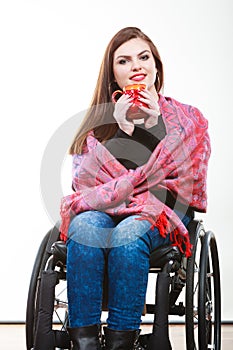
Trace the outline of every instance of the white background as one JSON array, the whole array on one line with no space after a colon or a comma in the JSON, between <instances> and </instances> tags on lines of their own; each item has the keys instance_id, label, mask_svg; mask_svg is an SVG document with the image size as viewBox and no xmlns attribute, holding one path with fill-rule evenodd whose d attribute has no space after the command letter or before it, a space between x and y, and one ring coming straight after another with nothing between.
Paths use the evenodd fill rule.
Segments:
<instances>
[{"instance_id":1,"label":"white background","mask_svg":"<svg viewBox=\"0 0 233 350\"><path fill-rule=\"evenodd\" d=\"M233 249L232 208L233 184L232 149L233 106L232 102L233 60L233 23L232 19L233 7L231 0L211 0L121 1L27 0L8 0L0 4L1 62L0 66L1 164L0 200L1 210L1 254L0 321L24 321L27 295L30 276L36 253L42 238L54 223L42 200L40 182L41 163L46 148L57 129L67 120L88 107L96 81L100 63L106 46L113 35L121 28L127 26L138 26L154 41L160 52L165 68L165 89L164 94L198 107L209 121L209 129L212 142L212 154L209 167L208 182L209 205L207 214L202 215L206 228L216 232L220 256L222 286L223 320L233 320L233 310L232 295L233 277L232 254ZM65 195L70 192L70 164L68 159L61 170L61 181ZM52 181L52 163L48 169L48 181ZM51 189L51 198L57 197ZM55 203L55 212L60 204Z\"/></svg>"}]
</instances>

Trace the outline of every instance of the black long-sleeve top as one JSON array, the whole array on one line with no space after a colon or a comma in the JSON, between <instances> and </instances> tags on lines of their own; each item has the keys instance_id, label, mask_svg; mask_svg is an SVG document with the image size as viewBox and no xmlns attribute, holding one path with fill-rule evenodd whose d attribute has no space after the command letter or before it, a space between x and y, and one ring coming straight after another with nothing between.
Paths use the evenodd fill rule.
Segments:
<instances>
[{"instance_id":1,"label":"black long-sleeve top","mask_svg":"<svg viewBox=\"0 0 233 350\"><path fill-rule=\"evenodd\" d=\"M151 154L160 142L166 135L166 128L161 114L158 119L158 124L148 129L145 128L144 124L135 125L135 129L131 137L120 129L116 133L113 138L105 142L105 146L111 153L119 161L128 169L133 169L146 163L148 160ZM185 214L193 216L193 210L185 205L177 201L174 195L170 191L161 190L157 191L153 191L153 194L172 209L175 207L175 209L180 211Z\"/></svg>"}]
</instances>

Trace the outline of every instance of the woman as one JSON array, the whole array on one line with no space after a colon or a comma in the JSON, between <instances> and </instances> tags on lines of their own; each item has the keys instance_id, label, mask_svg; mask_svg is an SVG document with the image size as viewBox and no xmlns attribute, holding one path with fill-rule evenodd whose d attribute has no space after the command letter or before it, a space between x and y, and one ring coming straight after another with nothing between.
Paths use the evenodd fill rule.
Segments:
<instances>
[{"instance_id":1,"label":"woman","mask_svg":"<svg viewBox=\"0 0 233 350\"><path fill-rule=\"evenodd\" d=\"M103 280L107 268L108 279L108 317L105 329L105 349L132 349L140 327L141 317L145 300L149 267L150 252L161 245L171 243L176 245L189 257L191 248L186 227L193 216L194 211L206 212L206 175L210 149L207 127L207 122L198 109L181 103L171 98L165 98L160 92L163 86L163 67L159 53L152 41L136 27L128 27L121 30L112 38L105 52L91 106L86 115L69 151L73 156L73 185L74 193L63 198L61 208L61 236L67 243L67 275L70 333L74 349L99 349L99 329L102 308ZM131 95L123 94L112 104L112 96L115 90L122 90L126 85L144 83L146 88L139 93L140 108L141 114L138 120L128 114L134 102Z\"/></svg>"}]
</instances>

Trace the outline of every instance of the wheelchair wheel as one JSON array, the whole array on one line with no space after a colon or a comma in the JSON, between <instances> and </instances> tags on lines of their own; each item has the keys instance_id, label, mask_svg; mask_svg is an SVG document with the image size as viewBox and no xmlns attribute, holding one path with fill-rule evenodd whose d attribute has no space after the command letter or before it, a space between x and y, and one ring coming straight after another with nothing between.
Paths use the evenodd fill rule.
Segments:
<instances>
[{"instance_id":1,"label":"wheelchair wheel","mask_svg":"<svg viewBox=\"0 0 233 350\"><path fill-rule=\"evenodd\" d=\"M205 236L203 241L201 254L199 283L200 283L198 300L199 308L198 316L199 320L198 336L200 347L200 349L214 348L214 349L219 350L221 341L221 302L220 281L219 262L216 242L213 232L208 231Z\"/></svg>"},{"instance_id":2,"label":"wheelchair wheel","mask_svg":"<svg viewBox=\"0 0 233 350\"><path fill-rule=\"evenodd\" d=\"M40 282L40 278L41 274L50 255L46 250L46 247L49 240L50 234L50 230L45 236L41 243L39 248L37 254L33 268L29 287L27 303L26 314L26 342L27 350L33 349L33 347L35 332L36 323L37 309L38 300L37 299Z\"/></svg>"},{"instance_id":3,"label":"wheelchair wheel","mask_svg":"<svg viewBox=\"0 0 233 350\"><path fill-rule=\"evenodd\" d=\"M220 350L221 346L221 306L220 283L220 278L218 254L215 238L212 232L205 232L202 224L199 224L196 230L196 234L192 241L193 247L193 255L188 259L187 266L186 295L186 344L188 350L200 350L211 349Z\"/></svg>"}]
</instances>

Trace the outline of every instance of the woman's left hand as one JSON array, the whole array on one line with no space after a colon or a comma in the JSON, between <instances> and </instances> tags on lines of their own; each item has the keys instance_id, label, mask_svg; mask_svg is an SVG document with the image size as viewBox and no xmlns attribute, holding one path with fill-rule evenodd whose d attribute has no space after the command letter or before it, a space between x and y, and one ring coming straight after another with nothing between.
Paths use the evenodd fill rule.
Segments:
<instances>
[{"instance_id":1,"label":"woman's left hand","mask_svg":"<svg viewBox=\"0 0 233 350\"><path fill-rule=\"evenodd\" d=\"M145 118L145 126L147 129L157 125L158 121L158 116L161 114L159 105L155 97L151 92L147 90L142 90L144 91L140 91L140 96L139 101L144 103L149 107L140 106L140 109L145 112L148 116L149 117Z\"/></svg>"}]
</instances>

